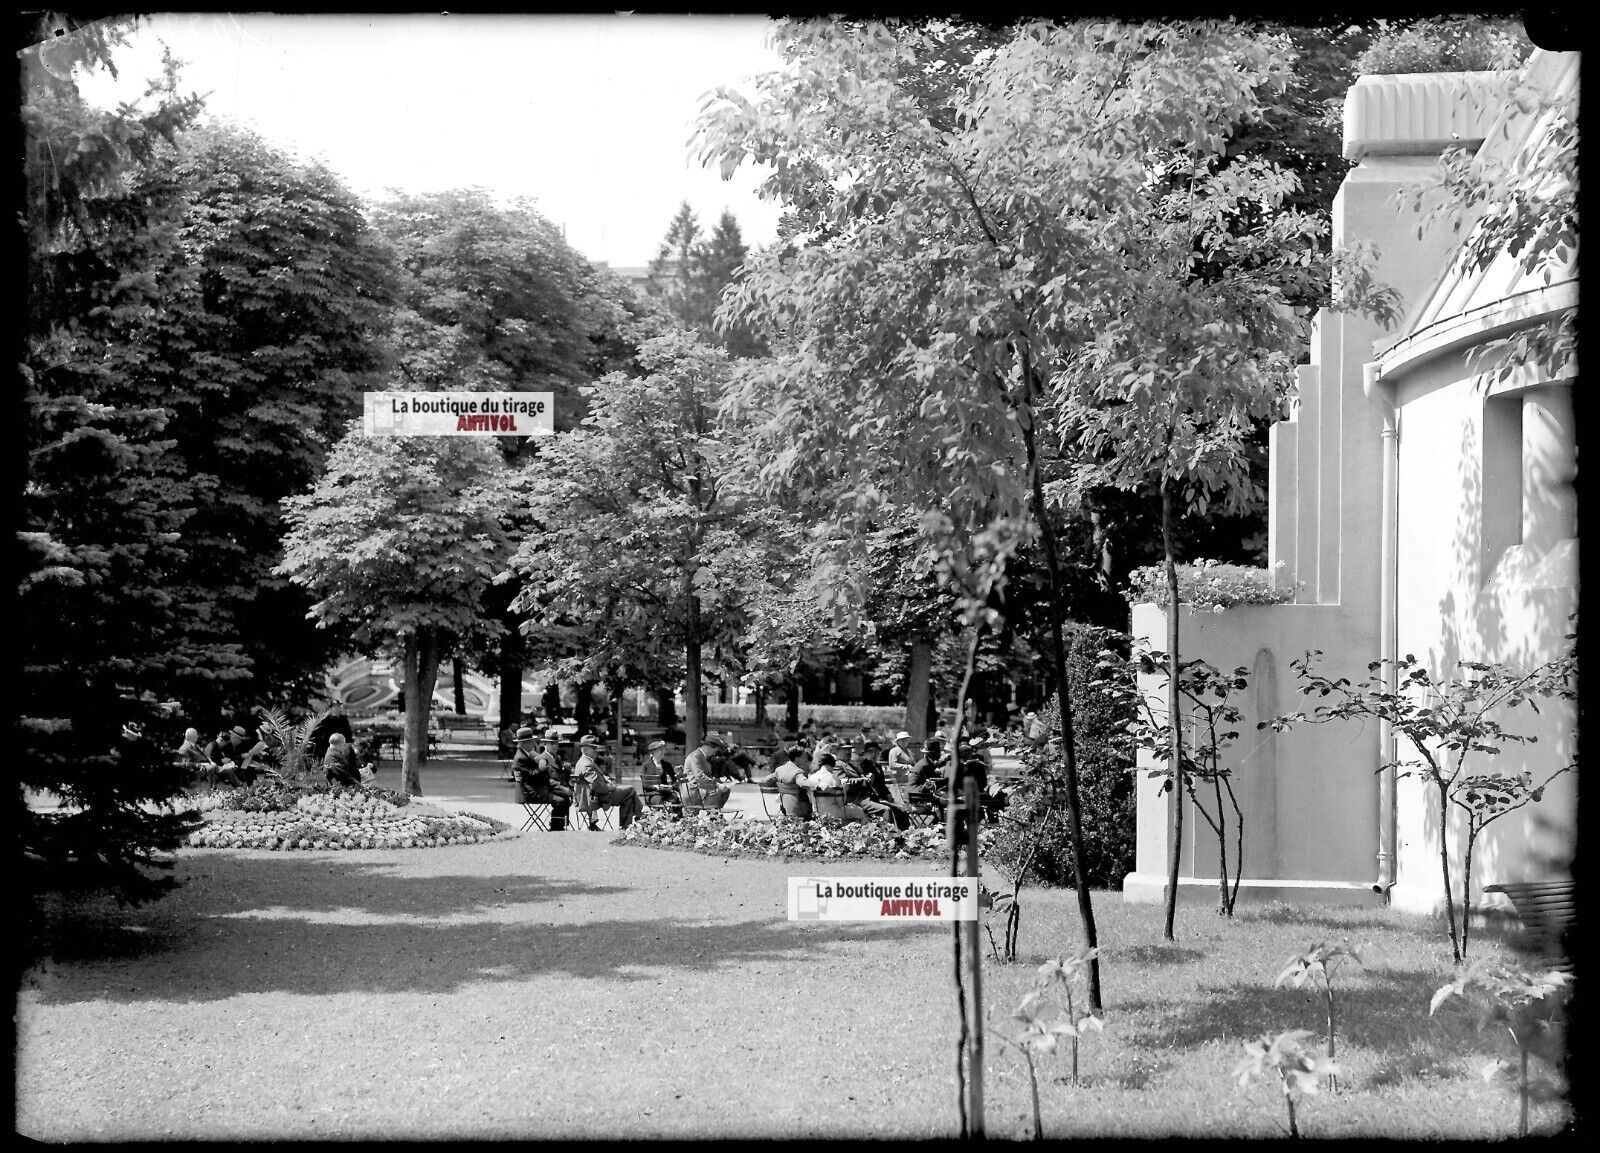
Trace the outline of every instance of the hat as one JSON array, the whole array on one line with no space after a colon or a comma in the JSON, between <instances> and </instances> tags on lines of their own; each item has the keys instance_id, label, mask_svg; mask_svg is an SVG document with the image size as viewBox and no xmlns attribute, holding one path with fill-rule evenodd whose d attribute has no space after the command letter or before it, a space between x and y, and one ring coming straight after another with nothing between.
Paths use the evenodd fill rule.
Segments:
<instances>
[{"instance_id":1,"label":"hat","mask_svg":"<svg viewBox=\"0 0 1600 1153\"><path fill-rule=\"evenodd\" d=\"M903 730L896 733L894 739L898 741L904 739L908 740L912 738L909 732Z\"/></svg>"},{"instance_id":2,"label":"hat","mask_svg":"<svg viewBox=\"0 0 1600 1153\"><path fill-rule=\"evenodd\" d=\"M703 739L701 744L725 749L729 747L726 739L721 735L713 731L707 733Z\"/></svg>"},{"instance_id":3,"label":"hat","mask_svg":"<svg viewBox=\"0 0 1600 1153\"><path fill-rule=\"evenodd\" d=\"M666 748L666 742L662 740L657 740L652 742L648 746L648 751L655 752Z\"/></svg>"},{"instance_id":4,"label":"hat","mask_svg":"<svg viewBox=\"0 0 1600 1153\"><path fill-rule=\"evenodd\" d=\"M534 729L525 726L517 730L515 738L517 742L539 739L539 735Z\"/></svg>"},{"instance_id":5,"label":"hat","mask_svg":"<svg viewBox=\"0 0 1600 1153\"><path fill-rule=\"evenodd\" d=\"M248 734L244 727L236 724L230 731L232 735L240 737L246 737Z\"/></svg>"},{"instance_id":6,"label":"hat","mask_svg":"<svg viewBox=\"0 0 1600 1153\"><path fill-rule=\"evenodd\" d=\"M599 742L592 736L585 736L580 739L579 744L580 748L588 747L599 748Z\"/></svg>"}]
</instances>

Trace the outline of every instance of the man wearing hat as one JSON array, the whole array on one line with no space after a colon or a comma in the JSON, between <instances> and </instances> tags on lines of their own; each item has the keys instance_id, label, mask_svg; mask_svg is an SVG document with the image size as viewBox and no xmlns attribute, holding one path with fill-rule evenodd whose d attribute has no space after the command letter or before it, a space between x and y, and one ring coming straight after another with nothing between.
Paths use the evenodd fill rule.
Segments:
<instances>
[{"instance_id":1,"label":"man wearing hat","mask_svg":"<svg viewBox=\"0 0 1600 1153\"><path fill-rule=\"evenodd\" d=\"M916 758L911 749L911 735L908 731L902 730L896 733L886 756L886 769L896 782L903 783L907 780L916 763Z\"/></svg>"},{"instance_id":2,"label":"man wearing hat","mask_svg":"<svg viewBox=\"0 0 1600 1153\"><path fill-rule=\"evenodd\" d=\"M534 804L548 804L552 807L548 831L563 831L567 827L573 791L561 778L559 760L545 748L546 740L531 727L520 727L515 734L516 752L512 759L512 770L521 784L525 801Z\"/></svg>"},{"instance_id":3,"label":"man wearing hat","mask_svg":"<svg viewBox=\"0 0 1600 1153\"><path fill-rule=\"evenodd\" d=\"M681 803L677 790L677 774L666 757L666 743L662 740L655 740L648 745L647 754L640 767L641 781L646 782L645 804L654 807L681 808ZM654 777L656 784L648 783Z\"/></svg>"},{"instance_id":4,"label":"man wearing hat","mask_svg":"<svg viewBox=\"0 0 1600 1153\"><path fill-rule=\"evenodd\" d=\"M215 739L208 743L204 751L206 757L219 775L235 785L247 783L239 769L239 763L244 753L247 734L243 726L235 725L229 730L220 731Z\"/></svg>"},{"instance_id":5,"label":"man wearing hat","mask_svg":"<svg viewBox=\"0 0 1600 1153\"><path fill-rule=\"evenodd\" d=\"M726 739L715 732L708 732L697 748L686 757L683 768L686 787L691 794L697 796L702 807L721 809L731 794L731 788L719 784L718 779L722 771L722 764L730 751Z\"/></svg>"},{"instance_id":6,"label":"man wearing hat","mask_svg":"<svg viewBox=\"0 0 1600 1153\"><path fill-rule=\"evenodd\" d=\"M946 780L939 770L944 762L941 742L936 738L929 737L924 743L922 757L914 764L907 790L908 799L914 802L929 803L942 806L945 799Z\"/></svg>"},{"instance_id":7,"label":"man wearing hat","mask_svg":"<svg viewBox=\"0 0 1600 1153\"><path fill-rule=\"evenodd\" d=\"M593 814L593 808L617 807L619 827L627 829L642 807L638 795L631 786L618 786L606 775L599 762L600 741L592 736L585 736L579 742L580 756L572 771L575 780L581 779L587 783L590 797L589 827L592 832L600 828Z\"/></svg>"}]
</instances>

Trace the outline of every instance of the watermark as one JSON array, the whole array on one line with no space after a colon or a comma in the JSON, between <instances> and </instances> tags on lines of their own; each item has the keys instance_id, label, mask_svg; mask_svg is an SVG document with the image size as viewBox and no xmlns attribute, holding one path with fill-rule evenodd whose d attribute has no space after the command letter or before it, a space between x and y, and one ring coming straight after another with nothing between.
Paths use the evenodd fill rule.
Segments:
<instances>
[{"instance_id":1,"label":"watermark","mask_svg":"<svg viewBox=\"0 0 1600 1153\"><path fill-rule=\"evenodd\" d=\"M364 394L363 433L367 436L540 436L554 434L554 393L542 392L368 392Z\"/></svg>"},{"instance_id":2,"label":"watermark","mask_svg":"<svg viewBox=\"0 0 1600 1153\"><path fill-rule=\"evenodd\" d=\"M788 920L869 920L974 921L978 919L978 879L969 877L944 877L931 879L899 877L822 877L788 877Z\"/></svg>"}]
</instances>

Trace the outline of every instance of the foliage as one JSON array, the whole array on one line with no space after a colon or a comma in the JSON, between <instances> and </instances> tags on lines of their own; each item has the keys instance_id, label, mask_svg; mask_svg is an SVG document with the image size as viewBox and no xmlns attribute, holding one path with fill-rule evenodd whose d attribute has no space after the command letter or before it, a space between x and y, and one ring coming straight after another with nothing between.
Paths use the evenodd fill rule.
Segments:
<instances>
[{"instance_id":1,"label":"foliage","mask_svg":"<svg viewBox=\"0 0 1600 1153\"><path fill-rule=\"evenodd\" d=\"M1413 21L1379 22L1379 28L1370 45L1356 57L1355 67L1361 75L1375 75L1511 69L1522 63L1533 48L1519 20L1467 15L1427 17Z\"/></svg>"},{"instance_id":2,"label":"foliage","mask_svg":"<svg viewBox=\"0 0 1600 1153\"><path fill-rule=\"evenodd\" d=\"M159 896L171 887L169 852L184 834L188 821L164 807L186 782L149 743L117 741L125 721L155 725L159 707L193 668L226 673L240 658L205 628L206 607L174 592L186 555L181 535L192 508L192 493L170 459L169 410L150 362L167 292L161 276L177 246L183 194L175 182L135 184L162 144L185 130L202 110L199 98L179 96L177 71L171 60L141 102L105 112L85 104L73 80L74 68L115 70L111 54L124 41L129 21L109 21L72 30L57 17L45 17L38 32L43 44L21 51L23 175L18 220L26 240L26 292L20 369L25 475L19 478L17 595L12 611L18 666L17 787L11 801L22 854L24 894L102 889L133 903ZM51 812L28 807L28 791L54 793L64 804Z\"/></svg>"},{"instance_id":3,"label":"foliage","mask_svg":"<svg viewBox=\"0 0 1600 1153\"><path fill-rule=\"evenodd\" d=\"M697 744L704 725L699 706L703 666L723 675L738 673L749 604L755 591L771 583L785 543L726 474L727 432L712 419L730 370L724 353L677 333L646 340L637 354L645 375L610 374L584 389L592 410L583 428L554 441L530 481L525 511L534 525L510 561L520 586L516 607L538 623L527 635L533 653L558 661L562 676L613 683L672 684L683 669L690 741Z\"/></svg>"},{"instance_id":4,"label":"foliage","mask_svg":"<svg viewBox=\"0 0 1600 1153\"><path fill-rule=\"evenodd\" d=\"M170 463L184 478L196 510L183 526L187 562L171 586L175 596L205 606L205 623L215 643L237 642L249 679L203 681L182 695L198 712L243 710L247 704L297 702L320 687L322 673L338 654L337 640L307 621L308 595L277 573L283 498L307 490L321 472L329 447L360 409L361 392L379 387L388 361L387 320L397 277L392 254L368 223L361 203L327 167L299 161L245 129L219 124L191 130L147 166L140 187L176 181L186 200L178 246L162 276L167 291L146 351L147 367L169 413Z\"/></svg>"},{"instance_id":5,"label":"foliage","mask_svg":"<svg viewBox=\"0 0 1600 1153\"><path fill-rule=\"evenodd\" d=\"M1363 965L1362 946L1353 946L1347 943L1332 945L1325 942L1319 942L1304 953L1291 957L1274 981L1274 988L1286 986L1297 988L1309 986L1322 992L1326 1011L1327 1033L1326 1059L1331 1069L1336 1055L1335 1029L1336 1025L1336 1005L1332 978L1344 957ZM1329 1072L1330 1090L1338 1091L1337 1073Z\"/></svg>"},{"instance_id":6,"label":"foliage","mask_svg":"<svg viewBox=\"0 0 1600 1153\"><path fill-rule=\"evenodd\" d=\"M1530 670L1476 661L1458 661L1455 678L1437 678L1412 653L1397 661L1385 659L1369 663L1367 680L1355 683L1343 677L1330 678L1314 670L1320 649L1293 663L1302 695L1333 699L1333 703L1263 721L1257 727L1282 731L1296 723L1375 719L1390 724L1403 751L1379 770L1395 769L1398 777L1414 776L1432 789L1438 818L1438 846L1448 928L1455 962L1466 959L1471 929L1473 852L1487 825L1540 799L1552 780L1576 768L1575 758L1537 781L1529 769L1513 775L1482 764L1481 758L1497 756L1506 744L1535 742L1537 737L1510 731L1501 718L1524 705L1538 713L1540 700L1575 701L1576 653L1569 651ZM1452 809L1463 821L1460 888L1454 883L1449 825Z\"/></svg>"},{"instance_id":7,"label":"foliage","mask_svg":"<svg viewBox=\"0 0 1600 1153\"><path fill-rule=\"evenodd\" d=\"M1506 157L1490 144L1475 152L1453 147L1441 156L1433 178L1402 190L1398 200L1420 216L1418 235L1447 221L1455 233L1471 222L1456 259L1464 274L1480 273L1495 261L1509 255L1524 276L1537 276L1548 286L1554 277L1574 277L1578 252L1578 126L1577 85L1564 94L1545 93L1522 77L1507 83L1502 94L1509 111L1535 124L1527 141ZM1481 381L1486 388L1503 382L1524 365L1535 365L1545 374L1558 375L1576 354L1576 309L1568 309L1556 317L1484 343L1472 353L1468 366L1475 372L1494 362Z\"/></svg>"},{"instance_id":8,"label":"foliage","mask_svg":"<svg viewBox=\"0 0 1600 1153\"><path fill-rule=\"evenodd\" d=\"M1304 1042L1313 1035L1310 1030L1289 1030L1274 1036L1265 1035L1244 1045L1246 1056L1234 1072L1242 1089L1256 1078L1275 1072L1283 1094L1288 1115L1290 1137L1300 1137L1296 1115L1296 1104L1304 1095L1317 1093L1322 1077L1334 1078L1339 1072L1338 1066L1325 1058L1316 1056L1307 1050Z\"/></svg>"},{"instance_id":9,"label":"foliage","mask_svg":"<svg viewBox=\"0 0 1600 1153\"><path fill-rule=\"evenodd\" d=\"M1478 1031L1493 1023L1506 1029L1518 1050L1519 1072L1518 1085L1520 1102L1519 1137L1529 1135L1529 1058L1547 1039L1555 1038L1554 1050L1558 1055L1562 1050L1559 1034L1564 1029L1572 987L1570 975L1558 969L1533 974L1521 966L1475 962L1448 984L1435 991L1430 1004L1430 1017L1452 997L1478 1002ZM1485 1080L1492 1078L1504 1064L1495 1059L1482 1070Z\"/></svg>"},{"instance_id":10,"label":"foliage","mask_svg":"<svg viewBox=\"0 0 1600 1153\"><path fill-rule=\"evenodd\" d=\"M912 829L901 832L885 821L845 823L828 816L807 821L781 817L769 821L732 819L722 814L705 811L681 818L659 808L643 814L612 843L648 847L683 850L733 857L745 856L789 860L881 859L886 860L938 860L948 852L943 828ZM980 848L988 850L988 830L980 831Z\"/></svg>"},{"instance_id":11,"label":"foliage","mask_svg":"<svg viewBox=\"0 0 1600 1153\"><path fill-rule=\"evenodd\" d=\"M1074 629L1068 666L1083 813L1083 852L1088 888L1115 888L1134 867L1135 817L1126 730L1134 715L1128 698L1100 691L1095 684L1097 657L1101 649L1128 643L1125 634L1089 627ZM1059 814L1059 796L1052 800L1052 788L1059 788L1060 754L1055 746L1060 740L1059 706L1052 699L1039 712L1050 742L1024 751L1022 776L1008 787L1011 796L995 836L993 859L1015 887L1020 880L1033 880L1051 886L1075 886L1068 831ZM1039 847L1024 875L1016 875L1026 844L1036 837Z\"/></svg>"},{"instance_id":12,"label":"foliage","mask_svg":"<svg viewBox=\"0 0 1600 1153\"><path fill-rule=\"evenodd\" d=\"M700 224L688 201L682 202L655 257L651 262L645 291L661 302L680 325L704 342L721 347L732 357L765 356L766 346L745 323L733 322L718 324L715 310L723 290L736 279L748 250L734 214L725 210L711 235L703 238Z\"/></svg>"},{"instance_id":13,"label":"foliage","mask_svg":"<svg viewBox=\"0 0 1600 1153\"><path fill-rule=\"evenodd\" d=\"M1233 770L1223 761L1223 754L1237 739L1242 712L1230 698L1248 687L1249 669L1241 665L1228 674L1199 658L1178 662L1177 693L1172 693L1169 680L1173 663L1167 654L1140 646L1127 658L1109 650L1102 655L1095 686L1109 697L1123 703L1134 715L1124 734L1126 752L1144 751L1158 763L1145 771L1148 778L1162 781L1160 792L1167 795L1177 789L1211 828L1218 842L1219 914L1233 916L1242 874L1244 820L1233 786ZM1194 734L1187 745L1173 740L1170 702L1176 697L1183 704L1180 724L1189 726ZM1158 692L1140 692L1133 674L1157 678ZM1151 701L1158 696L1167 707L1161 710ZM1181 750L1181 758L1174 767L1173 748ZM1210 805L1200 794L1208 785ZM1234 835L1230 853L1228 837L1230 824Z\"/></svg>"},{"instance_id":14,"label":"foliage","mask_svg":"<svg viewBox=\"0 0 1600 1153\"><path fill-rule=\"evenodd\" d=\"M262 712L264 736L268 744L266 758L280 777L286 780L297 781L308 779L314 774L320 775L320 769L311 754L311 732L324 714L308 717L297 723L292 722L280 709L264 708Z\"/></svg>"},{"instance_id":15,"label":"foliage","mask_svg":"<svg viewBox=\"0 0 1600 1153\"><path fill-rule=\"evenodd\" d=\"M1079 1040L1086 1031L1103 1031L1103 1023L1090 1013L1078 1014L1074 1006L1074 987L1087 983L1088 965L1094 950L1081 949L1069 957L1060 956L1041 965L1037 970L1032 990L1024 997L1012 1015L1022 1029L1013 1035L994 1032L1023 1055L1028 1067L1032 1098L1035 1139L1042 1140L1044 1135L1040 1113L1036 1061L1038 1056L1054 1052L1062 1038L1071 1038L1072 1063L1071 1084L1080 1087ZM1053 996L1061 996L1064 1006L1052 1000Z\"/></svg>"},{"instance_id":16,"label":"foliage","mask_svg":"<svg viewBox=\"0 0 1600 1153\"><path fill-rule=\"evenodd\" d=\"M1291 602L1295 594L1294 588L1274 585L1273 570L1201 560L1177 566L1179 604L1188 605L1193 611L1206 610L1219 613L1237 605L1277 604ZM1149 565L1130 572L1128 599L1132 604L1149 603L1165 608L1170 598L1163 565Z\"/></svg>"},{"instance_id":17,"label":"foliage","mask_svg":"<svg viewBox=\"0 0 1600 1153\"><path fill-rule=\"evenodd\" d=\"M311 611L321 626L339 629L362 651L398 653L404 673L406 702L403 777L406 792L421 792L420 759L426 744L427 702L431 699L440 659L474 636L491 635L501 626L481 613L484 594L511 554L508 517L521 496L524 473L507 466L495 447L471 438L365 437L355 424L331 452L327 470L312 492L285 501L285 559L279 569L318 598Z\"/></svg>"},{"instance_id":18,"label":"foliage","mask_svg":"<svg viewBox=\"0 0 1600 1153\"><path fill-rule=\"evenodd\" d=\"M564 239L559 229L524 199L501 207L480 189L456 190L394 197L373 207L374 225L394 246L403 274L394 332L399 360L397 384L423 390L517 390L554 392L556 428L563 431L579 426L586 410L580 387L590 376L597 344L631 321L625 306L607 292L598 273ZM507 441L523 451L523 440Z\"/></svg>"}]
</instances>

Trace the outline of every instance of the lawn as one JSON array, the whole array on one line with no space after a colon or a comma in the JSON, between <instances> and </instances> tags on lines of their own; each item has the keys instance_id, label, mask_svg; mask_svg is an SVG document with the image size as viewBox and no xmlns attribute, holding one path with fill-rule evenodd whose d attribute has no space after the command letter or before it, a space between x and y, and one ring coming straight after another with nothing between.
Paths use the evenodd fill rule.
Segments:
<instances>
[{"instance_id":1,"label":"lawn","mask_svg":"<svg viewBox=\"0 0 1600 1153\"><path fill-rule=\"evenodd\" d=\"M863 861L812 866L617 846L611 836L573 832L438 849L346 852L182 851L177 894L142 910L95 902L52 920L41 959L23 974L17 1017L17 1131L40 1140L833 1136L919 1139L955 1134L955 1019L948 930L901 923L788 923L785 877L804 871L843 875L929 875L928 863ZM1176 943L1161 941L1161 910L1096 893L1107 1004L1105 1033L1085 1041L1082 1089L1060 1084L1067 1058L1045 1058L1041 1076L1046 1136L1278 1136L1286 1131L1280 1094L1264 1084L1241 1092L1231 1075L1247 1038L1292 1027L1320 1028L1320 1006L1300 991L1271 988L1286 959L1324 938L1373 942L1370 967L1340 973L1344 1092L1307 1099L1299 1120L1307 1137L1503 1138L1516 1131L1516 1092L1503 1080L1484 1085L1478 1069L1510 1048L1455 1008L1429 1019L1428 998L1450 975L1448 944L1436 925L1384 911L1265 908L1226 923L1206 908L1181 909ZM1072 893L1028 891L1017 967L985 961L984 1000L1001 1028L1044 957L1078 944ZM988 1134L1021 1138L1032 1130L1022 1059L989 1036L986 1077ZM1534 1130L1556 1131L1570 1114L1560 1086L1540 1063ZM1490 929L1475 948L1506 950Z\"/></svg>"}]
</instances>

